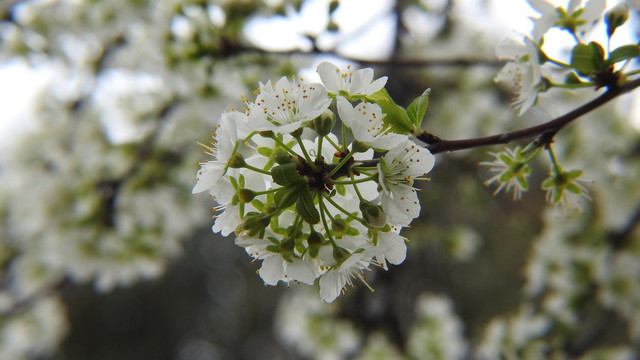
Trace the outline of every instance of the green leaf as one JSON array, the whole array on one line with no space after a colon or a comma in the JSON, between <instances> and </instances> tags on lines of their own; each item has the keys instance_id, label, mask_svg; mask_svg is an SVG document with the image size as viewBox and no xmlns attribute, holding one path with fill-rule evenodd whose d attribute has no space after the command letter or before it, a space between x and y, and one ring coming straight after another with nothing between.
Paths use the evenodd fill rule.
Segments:
<instances>
[{"instance_id":1,"label":"green leaf","mask_svg":"<svg viewBox=\"0 0 640 360\"><path fill-rule=\"evenodd\" d=\"M426 89L422 94L414 99L408 107L407 110L408 115L413 124L419 129L425 114L426 110L428 106L429 99L430 89Z\"/></svg>"},{"instance_id":2,"label":"green leaf","mask_svg":"<svg viewBox=\"0 0 640 360\"><path fill-rule=\"evenodd\" d=\"M394 131L399 134L410 134L415 128L406 110L402 107L394 103L389 102L385 101L380 101L376 103L381 107L384 114L386 113L385 122L391 125Z\"/></svg>"},{"instance_id":3,"label":"green leaf","mask_svg":"<svg viewBox=\"0 0 640 360\"><path fill-rule=\"evenodd\" d=\"M296 203L296 211L307 223L312 224L317 224L320 220L320 216L318 211L315 206L311 192L307 186L299 191L299 196Z\"/></svg>"},{"instance_id":4,"label":"green leaf","mask_svg":"<svg viewBox=\"0 0 640 360\"><path fill-rule=\"evenodd\" d=\"M385 101L391 103L395 103L388 93L386 89L382 87L382 89L373 94L369 95L364 99L370 102L376 103L380 101Z\"/></svg>"},{"instance_id":5,"label":"green leaf","mask_svg":"<svg viewBox=\"0 0 640 360\"><path fill-rule=\"evenodd\" d=\"M279 209L285 209L295 204L304 188L307 187L306 183L302 182L293 185L284 187L278 190L275 194L274 200L276 205Z\"/></svg>"},{"instance_id":6,"label":"green leaf","mask_svg":"<svg viewBox=\"0 0 640 360\"><path fill-rule=\"evenodd\" d=\"M601 45L595 42L591 42L589 45L579 44L574 47L572 51L571 62L571 66L582 75L586 76L603 71L607 67L604 58L604 51Z\"/></svg>"},{"instance_id":7,"label":"green leaf","mask_svg":"<svg viewBox=\"0 0 640 360\"><path fill-rule=\"evenodd\" d=\"M635 44L627 45L621 46L613 50L610 54L609 59L607 59L608 64L612 65L618 62L638 57L640 57L640 46Z\"/></svg>"},{"instance_id":8,"label":"green leaf","mask_svg":"<svg viewBox=\"0 0 640 360\"><path fill-rule=\"evenodd\" d=\"M271 171L274 181L278 184L282 186L286 186L304 181L302 177L298 172L294 163L285 164L273 167Z\"/></svg>"}]
</instances>

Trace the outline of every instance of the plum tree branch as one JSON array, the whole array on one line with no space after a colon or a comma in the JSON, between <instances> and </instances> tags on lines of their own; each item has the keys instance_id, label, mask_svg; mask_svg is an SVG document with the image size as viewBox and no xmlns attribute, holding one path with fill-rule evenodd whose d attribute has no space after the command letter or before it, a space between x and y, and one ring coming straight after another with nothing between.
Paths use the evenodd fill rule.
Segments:
<instances>
[{"instance_id":1,"label":"plum tree branch","mask_svg":"<svg viewBox=\"0 0 640 360\"><path fill-rule=\"evenodd\" d=\"M640 87L640 79L635 79L620 86L608 88L603 94L591 101L559 117L542 124L522 129L489 136L458 140L448 140L442 139L426 131L416 137L429 145L425 146L434 154L445 152L455 151L500 144L505 144L517 140L525 139L540 136L542 142L549 142L555 134L568 124L582 116L594 110L621 95Z\"/></svg>"}]
</instances>

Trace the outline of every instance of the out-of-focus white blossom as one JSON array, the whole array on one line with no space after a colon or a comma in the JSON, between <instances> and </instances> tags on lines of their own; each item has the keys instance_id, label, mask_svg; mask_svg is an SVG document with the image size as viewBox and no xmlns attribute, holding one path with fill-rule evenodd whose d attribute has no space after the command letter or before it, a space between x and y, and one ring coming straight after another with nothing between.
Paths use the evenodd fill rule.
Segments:
<instances>
[{"instance_id":1,"label":"out-of-focus white blossom","mask_svg":"<svg viewBox=\"0 0 640 360\"><path fill-rule=\"evenodd\" d=\"M333 94L345 96L348 98L358 95L370 95L384 88L387 81L387 77L383 77L373 80L374 74L373 69L368 68L352 71L349 65L346 72L341 71L335 64L328 62L322 62L317 66L317 71L323 83L329 92Z\"/></svg>"},{"instance_id":2,"label":"out-of-focus white blossom","mask_svg":"<svg viewBox=\"0 0 640 360\"><path fill-rule=\"evenodd\" d=\"M430 295L422 295L417 299L416 306L416 321L410 330L409 336L407 340L407 352L412 358L421 359L430 359L451 360L464 359L468 350L466 341L463 336L463 325L459 318L455 315L450 300L444 296L428 294Z\"/></svg>"},{"instance_id":3,"label":"out-of-focus white blossom","mask_svg":"<svg viewBox=\"0 0 640 360\"><path fill-rule=\"evenodd\" d=\"M528 0L528 3L540 14L539 18L534 19L534 26L533 33L535 41L540 41L544 35L551 27L555 26L572 31L584 31L591 27L602 15L605 9L606 4L606 0L589 0L583 4L583 0L570 0L567 7L558 7L544 0Z\"/></svg>"},{"instance_id":4,"label":"out-of-focus white blossom","mask_svg":"<svg viewBox=\"0 0 640 360\"><path fill-rule=\"evenodd\" d=\"M276 331L282 342L296 350L300 355L321 360L339 360L355 354L361 343L360 335L351 322L337 317L338 305L322 303L314 293L303 288L296 288L286 295L281 301L276 314Z\"/></svg>"},{"instance_id":5,"label":"out-of-focus white blossom","mask_svg":"<svg viewBox=\"0 0 640 360\"><path fill-rule=\"evenodd\" d=\"M50 355L56 351L59 344L69 330L69 326L65 317L65 308L58 297L45 297L40 299L34 304L20 310L17 314L6 320L4 318L0 326L0 358L9 360L13 360L43 357Z\"/></svg>"},{"instance_id":6,"label":"out-of-focus white blossom","mask_svg":"<svg viewBox=\"0 0 640 360\"><path fill-rule=\"evenodd\" d=\"M514 97L512 103L520 115L524 114L528 109L535 105L538 95L541 90L541 83L542 79L537 45L528 37L524 37L524 43L508 38L499 43L496 47L496 54L499 59L510 61L500 70L494 81L501 83L506 83L511 88L514 93Z\"/></svg>"}]
</instances>

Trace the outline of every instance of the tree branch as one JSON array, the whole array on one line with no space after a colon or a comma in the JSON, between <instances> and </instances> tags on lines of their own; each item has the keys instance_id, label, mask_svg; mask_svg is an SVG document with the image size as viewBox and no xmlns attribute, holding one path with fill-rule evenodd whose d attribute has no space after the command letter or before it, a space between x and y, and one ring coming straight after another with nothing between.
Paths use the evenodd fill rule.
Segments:
<instances>
[{"instance_id":1,"label":"tree branch","mask_svg":"<svg viewBox=\"0 0 640 360\"><path fill-rule=\"evenodd\" d=\"M416 137L428 144L426 147L433 154L468 149L477 147L501 144L505 144L517 140L531 138L537 136L544 136L546 140L550 140L556 133L569 123L601 106L619 96L640 87L640 79L635 79L621 86L608 88L606 92L593 100L564 115L543 124L527 128L490 136L459 140L444 140L425 131Z\"/></svg>"}]
</instances>

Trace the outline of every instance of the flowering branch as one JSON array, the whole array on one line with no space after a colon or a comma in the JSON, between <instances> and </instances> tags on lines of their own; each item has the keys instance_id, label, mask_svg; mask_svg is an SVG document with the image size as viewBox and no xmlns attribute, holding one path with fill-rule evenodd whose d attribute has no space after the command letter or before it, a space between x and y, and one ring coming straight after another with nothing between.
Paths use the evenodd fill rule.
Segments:
<instances>
[{"instance_id":1,"label":"flowering branch","mask_svg":"<svg viewBox=\"0 0 640 360\"><path fill-rule=\"evenodd\" d=\"M546 123L527 128L490 136L459 140L444 140L426 131L416 137L429 145L425 147L433 154L461 150L485 146L509 143L516 140L531 138L537 136L541 136L540 143L549 143L555 134L565 126L571 122L605 104L611 100L617 97L640 87L640 79L636 79L627 83L617 87L609 87L605 93L580 107Z\"/></svg>"}]
</instances>

